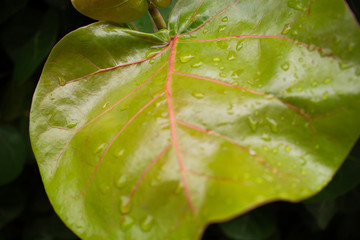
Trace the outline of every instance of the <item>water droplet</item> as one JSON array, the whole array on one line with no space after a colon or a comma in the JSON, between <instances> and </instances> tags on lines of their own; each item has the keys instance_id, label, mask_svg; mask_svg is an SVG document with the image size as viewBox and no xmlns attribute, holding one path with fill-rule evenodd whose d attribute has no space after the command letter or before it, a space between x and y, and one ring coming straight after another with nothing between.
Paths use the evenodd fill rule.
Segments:
<instances>
[{"instance_id":1,"label":"water droplet","mask_svg":"<svg viewBox=\"0 0 360 240\"><path fill-rule=\"evenodd\" d=\"M152 57L158 53L159 51L159 49L154 48L152 49L151 49L147 52L145 56L147 57L145 58L149 58Z\"/></svg>"},{"instance_id":2,"label":"water droplet","mask_svg":"<svg viewBox=\"0 0 360 240\"><path fill-rule=\"evenodd\" d=\"M305 10L305 6L304 5L303 0L289 0L287 3L288 7L292 8L296 10L301 10L299 11Z\"/></svg>"},{"instance_id":3,"label":"water droplet","mask_svg":"<svg viewBox=\"0 0 360 240\"><path fill-rule=\"evenodd\" d=\"M130 205L128 204L129 202L129 197L127 196L121 196L120 201L120 210L122 214L126 214L129 213L130 209Z\"/></svg>"},{"instance_id":4,"label":"water droplet","mask_svg":"<svg viewBox=\"0 0 360 240\"><path fill-rule=\"evenodd\" d=\"M299 34L298 33L297 29L293 29L291 33L291 35L295 36Z\"/></svg>"},{"instance_id":5,"label":"water droplet","mask_svg":"<svg viewBox=\"0 0 360 240\"><path fill-rule=\"evenodd\" d=\"M121 223L121 226L122 230L126 230L130 228L133 224L134 222L132 218L130 216L126 215Z\"/></svg>"},{"instance_id":6,"label":"water droplet","mask_svg":"<svg viewBox=\"0 0 360 240\"><path fill-rule=\"evenodd\" d=\"M239 51L241 50L243 46L243 42L242 41L238 41L236 46L236 50Z\"/></svg>"},{"instance_id":7,"label":"water droplet","mask_svg":"<svg viewBox=\"0 0 360 240\"><path fill-rule=\"evenodd\" d=\"M324 92L322 96L322 98L323 100L327 100L328 98L328 92Z\"/></svg>"},{"instance_id":8,"label":"water droplet","mask_svg":"<svg viewBox=\"0 0 360 240\"><path fill-rule=\"evenodd\" d=\"M224 73L220 73L219 76L223 78L227 77L226 76L226 74Z\"/></svg>"},{"instance_id":9,"label":"water droplet","mask_svg":"<svg viewBox=\"0 0 360 240\"><path fill-rule=\"evenodd\" d=\"M153 216L149 215L142 221L141 226L142 230L144 231L148 231L152 228L154 221L154 220Z\"/></svg>"},{"instance_id":10,"label":"water droplet","mask_svg":"<svg viewBox=\"0 0 360 240\"><path fill-rule=\"evenodd\" d=\"M120 188L124 187L124 186L126 182L126 180L127 180L125 175L123 175L115 181L115 183L116 187Z\"/></svg>"},{"instance_id":11,"label":"water droplet","mask_svg":"<svg viewBox=\"0 0 360 240\"><path fill-rule=\"evenodd\" d=\"M218 57L214 57L212 60L214 61L212 62L220 62L222 60Z\"/></svg>"},{"instance_id":12,"label":"water droplet","mask_svg":"<svg viewBox=\"0 0 360 240\"><path fill-rule=\"evenodd\" d=\"M277 133L278 131L278 125L276 121L275 120L268 117L266 117L267 122L269 123L271 128L272 132Z\"/></svg>"},{"instance_id":13,"label":"water droplet","mask_svg":"<svg viewBox=\"0 0 360 240\"><path fill-rule=\"evenodd\" d=\"M220 21L224 22L227 22L228 21L228 17L227 16L221 19L223 20Z\"/></svg>"},{"instance_id":14,"label":"water droplet","mask_svg":"<svg viewBox=\"0 0 360 240\"><path fill-rule=\"evenodd\" d=\"M227 108L227 112L229 115L233 115L234 114L233 107L234 109L234 104L231 104L231 102Z\"/></svg>"},{"instance_id":15,"label":"water droplet","mask_svg":"<svg viewBox=\"0 0 360 240\"><path fill-rule=\"evenodd\" d=\"M234 78L239 78L239 77L243 72L245 70L240 69L235 71L230 75Z\"/></svg>"},{"instance_id":16,"label":"water droplet","mask_svg":"<svg viewBox=\"0 0 360 240\"><path fill-rule=\"evenodd\" d=\"M297 60L302 63L303 61L304 63L304 59L301 57Z\"/></svg>"},{"instance_id":17,"label":"water droplet","mask_svg":"<svg viewBox=\"0 0 360 240\"><path fill-rule=\"evenodd\" d=\"M125 104L121 106L120 109L122 111L124 111L128 109L129 107L129 105L127 104Z\"/></svg>"},{"instance_id":18,"label":"water droplet","mask_svg":"<svg viewBox=\"0 0 360 240\"><path fill-rule=\"evenodd\" d=\"M208 31L208 29L206 28L204 28L203 33L207 33Z\"/></svg>"},{"instance_id":19,"label":"water droplet","mask_svg":"<svg viewBox=\"0 0 360 240\"><path fill-rule=\"evenodd\" d=\"M263 150L266 152L268 152L269 148L267 146L263 146Z\"/></svg>"},{"instance_id":20,"label":"water droplet","mask_svg":"<svg viewBox=\"0 0 360 240\"><path fill-rule=\"evenodd\" d=\"M249 150L249 154L252 156L255 156L256 155L256 151L254 151L254 150L250 148Z\"/></svg>"},{"instance_id":21,"label":"water droplet","mask_svg":"<svg viewBox=\"0 0 360 240\"><path fill-rule=\"evenodd\" d=\"M222 49L227 49L229 46L227 42L227 41L220 40L216 42L218 47Z\"/></svg>"},{"instance_id":22,"label":"water droplet","mask_svg":"<svg viewBox=\"0 0 360 240\"><path fill-rule=\"evenodd\" d=\"M102 153L105 149L107 145L108 144L104 143L100 145L95 149L94 153L96 154L99 153Z\"/></svg>"},{"instance_id":23,"label":"water droplet","mask_svg":"<svg viewBox=\"0 0 360 240\"><path fill-rule=\"evenodd\" d=\"M301 173L302 176L305 176L306 175L306 171L303 170Z\"/></svg>"},{"instance_id":24,"label":"water droplet","mask_svg":"<svg viewBox=\"0 0 360 240\"><path fill-rule=\"evenodd\" d=\"M204 64L201 62L197 62L193 64L192 63L191 67L196 68L198 68L202 66Z\"/></svg>"},{"instance_id":25,"label":"water droplet","mask_svg":"<svg viewBox=\"0 0 360 240\"><path fill-rule=\"evenodd\" d=\"M79 122L75 119L66 119L66 127L70 129L75 127L78 123Z\"/></svg>"},{"instance_id":26,"label":"water droplet","mask_svg":"<svg viewBox=\"0 0 360 240\"><path fill-rule=\"evenodd\" d=\"M237 56L235 51L230 51L228 55L227 59L231 61L237 58L235 57Z\"/></svg>"},{"instance_id":27,"label":"water droplet","mask_svg":"<svg viewBox=\"0 0 360 240\"><path fill-rule=\"evenodd\" d=\"M287 152L290 152L292 149L288 144L285 148L286 153Z\"/></svg>"},{"instance_id":28,"label":"water droplet","mask_svg":"<svg viewBox=\"0 0 360 240\"><path fill-rule=\"evenodd\" d=\"M226 67L222 66L218 68L221 70L224 70L225 68Z\"/></svg>"},{"instance_id":29,"label":"water droplet","mask_svg":"<svg viewBox=\"0 0 360 240\"><path fill-rule=\"evenodd\" d=\"M192 94L192 96L198 99L200 99L204 98L204 94L198 91L193 91Z\"/></svg>"},{"instance_id":30,"label":"water droplet","mask_svg":"<svg viewBox=\"0 0 360 240\"><path fill-rule=\"evenodd\" d=\"M60 86L62 86L66 85L66 83L65 79L64 79L60 77L58 77L58 81Z\"/></svg>"},{"instance_id":31,"label":"water droplet","mask_svg":"<svg viewBox=\"0 0 360 240\"><path fill-rule=\"evenodd\" d=\"M248 119L249 125L252 131L256 131L257 127L257 120L253 119L252 117L248 117Z\"/></svg>"},{"instance_id":32,"label":"water droplet","mask_svg":"<svg viewBox=\"0 0 360 240\"><path fill-rule=\"evenodd\" d=\"M153 64L155 61L155 59L152 59L148 62L151 64Z\"/></svg>"},{"instance_id":33,"label":"water droplet","mask_svg":"<svg viewBox=\"0 0 360 240\"><path fill-rule=\"evenodd\" d=\"M324 81L325 84L328 84L332 82L332 79L328 78L327 77Z\"/></svg>"},{"instance_id":34,"label":"water droplet","mask_svg":"<svg viewBox=\"0 0 360 240\"><path fill-rule=\"evenodd\" d=\"M108 106L109 102L106 102L103 106L102 108L104 109Z\"/></svg>"},{"instance_id":35,"label":"water droplet","mask_svg":"<svg viewBox=\"0 0 360 240\"><path fill-rule=\"evenodd\" d=\"M285 24L284 29L283 28L282 34L286 35L288 32L289 34L289 32L291 28L290 24Z\"/></svg>"},{"instance_id":36,"label":"water droplet","mask_svg":"<svg viewBox=\"0 0 360 240\"><path fill-rule=\"evenodd\" d=\"M227 25L220 25L218 29L218 32L222 32L226 29Z\"/></svg>"},{"instance_id":37,"label":"water droplet","mask_svg":"<svg viewBox=\"0 0 360 240\"><path fill-rule=\"evenodd\" d=\"M189 62L193 57L194 59L194 56L190 54L186 54L188 55L184 55L180 56L180 60L182 63L186 63Z\"/></svg>"},{"instance_id":38,"label":"water droplet","mask_svg":"<svg viewBox=\"0 0 360 240\"><path fill-rule=\"evenodd\" d=\"M273 154L277 154L278 153L278 149L276 148L275 148L272 150Z\"/></svg>"},{"instance_id":39,"label":"water droplet","mask_svg":"<svg viewBox=\"0 0 360 240\"><path fill-rule=\"evenodd\" d=\"M302 92L303 89L300 87L298 87L297 90L298 92Z\"/></svg>"},{"instance_id":40,"label":"water droplet","mask_svg":"<svg viewBox=\"0 0 360 240\"><path fill-rule=\"evenodd\" d=\"M352 67L351 63L349 63L339 62L339 67L343 70L347 69Z\"/></svg>"},{"instance_id":41,"label":"water droplet","mask_svg":"<svg viewBox=\"0 0 360 240\"><path fill-rule=\"evenodd\" d=\"M312 82L312 86L315 87L319 84L318 83L316 80Z\"/></svg>"},{"instance_id":42,"label":"water droplet","mask_svg":"<svg viewBox=\"0 0 360 240\"><path fill-rule=\"evenodd\" d=\"M281 66L281 68L285 71L287 71L289 68L289 63L285 62L287 63L283 63Z\"/></svg>"},{"instance_id":43,"label":"water droplet","mask_svg":"<svg viewBox=\"0 0 360 240\"><path fill-rule=\"evenodd\" d=\"M264 141L270 141L271 140L271 136L267 133L263 133L261 137Z\"/></svg>"}]
</instances>

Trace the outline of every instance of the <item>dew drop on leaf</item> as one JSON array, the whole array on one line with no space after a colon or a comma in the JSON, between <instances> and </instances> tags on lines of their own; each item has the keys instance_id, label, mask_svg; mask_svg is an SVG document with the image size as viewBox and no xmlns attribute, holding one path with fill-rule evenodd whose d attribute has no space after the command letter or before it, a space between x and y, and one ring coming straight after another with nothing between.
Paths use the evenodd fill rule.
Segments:
<instances>
[{"instance_id":1,"label":"dew drop on leaf","mask_svg":"<svg viewBox=\"0 0 360 240\"><path fill-rule=\"evenodd\" d=\"M284 29L283 28L282 34L286 35L287 34L288 34L291 29L291 28L290 24L285 24Z\"/></svg>"},{"instance_id":2,"label":"dew drop on leaf","mask_svg":"<svg viewBox=\"0 0 360 240\"><path fill-rule=\"evenodd\" d=\"M256 131L257 127L257 120L253 119L252 117L248 117L248 120L250 128L252 131Z\"/></svg>"},{"instance_id":3,"label":"dew drop on leaf","mask_svg":"<svg viewBox=\"0 0 360 240\"><path fill-rule=\"evenodd\" d=\"M65 79L64 79L60 77L58 77L58 81L60 86L62 86L66 85L66 83Z\"/></svg>"},{"instance_id":4,"label":"dew drop on leaf","mask_svg":"<svg viewBox=\"0 0 360 240\"><path fill-rule=\"evenodd\" d=\"M234 78L239 78L239 77L243 72L245 70L240 69L235 71L230 75Z\"/></svg>"},{"instance_id":5,"label":"dew drop on leaf","mask_svg":"<svg viewBox=\"0 0 360 240\"><path fill-rule=\"evenodd\" d=\"M289 68L289 63L285 62L287 63L283 63L281 66L281 68L285 71L287 71Z\"/></svg>"},{"instance_id":6,"label":"dew drop on leaf","mask_svg":"<svg viewBox=\"0 0 360 240\"><path fill-rule=\"evenodd\" d=\"M129 197L127 196L121 196L120 201L120 210L122 214L126 214L129 213L130 209L130 205L128 204L129 202Z\"/></svg>"},{"instance_id":7,"label":"dew drop on leaf","mask_svg":"<svg viewBox=\"0 0 360 240\"><path fill-rule=\"evenodd\" d=\"M288 7L289 7L296 10L305 10L305 6L304 5L303 0L289 0L287 3Z\"/></svg>"},{"instance_id":8,"label":"dew drop on leaf","mask_svg":"<svg viewBox=\"0 0 360 240\"><path fill-rule=\"evenodd\" d=\"M218 32L223 32L226 28L228 26L224 25L220 25L218 29Z\"/></svg>"},{"instance_id":9,"label":"dew drop on leaf","mask_svg":"<svg viewBox=\"0 0 360 240\"><path fill-rule=\"evenodd\" d=\"M192 96L198 99L200 99L204 98L204 94L198 91L193 91L192 94Z\"/></svg>"},{"instance_id":10,"label":"dew drop on leaf","mask_svg":"<svg viewBox=\"0 0 360 240\"><path fill-rule=\"evenodd\" d=\"M207 33L208 31L208 29L206 28L204 28L203 33Z\"/></svg>"},{"instance_id":11,"label":"dew drop on leaf","mask_svg":"<svg viewBox=\"0 0 360 240\"><path fill-rule=\"evenodd\" d=\"M339 62L339 65L340 69L344 70L347 69L351 68L353 66L349 63Z\"/></svg>"},{"instance_id":12,"label":"dew drop on leaf","mask_svg":"<svg viewBox=\"0 0 360 240\"><path fill-rule=\"evenodd\" d=\"M153 64L155 61L155 59L153 58L148 62L151 64Z\"/></svg>"},{"instance_id":13,"label":"dew drop on leaf","mask_svg":"<svg viewBox=\"0 0 360 240\"><path fill-rule=\"evenodd\" d=\"M228 55L227 59L231 61L237 58L235 57L237 56L235 51L230 51Z\"/></svg>"},{"instance_id":14,"label":"dew drop on leaf","mask_svg":"<svg viewBox=\"0 0 360 240\"><path fill-rule=\"evenodd\" d=\"M154 221L154 217L151 215L147 215L143 221L141 223L141 229L144 231L148 231L152 228Z\"/></svg>"},{"instance_id":15,"label":"dew drop on leaf","mask_svg":"<svg viewBox=\"0 0 360 240\"><path fill-rule=\"evenodd\" d=\"M194 56L190 54L188 54L180 56L180 60L182 63L186 63L189 62L193 57L194 59Z\"/></svg>"},{"instance_id":16,"label":"dew drop on leaf","mask_svg":"<svg viewBox=\"0 0 360 240\"><path fill-rule=\"evenodd\" d=\"M123 175L115 181L115 186L119 188L125 187L124 186L126 182L126 177Z\"/></svg>"},{"instance_id":17,"label":"dew drop on leaf","mask_svg":"<svg viewBox=\"0 0 360 240\"><path fill-rule=\"evenodd\" d=\"M250 148L249 150L249 154L252 156L255 156L256 155L256 151L254 151L254 150Z\"/></svg>"},{"instance_id":18,"label":"dew drop on leaf","mask_svg":"<svg viewBox=\"0 0 360 240\"><path fill-rule=\"evenodd\" d=\"M221 19L223 20L220 21L224 22L227 22L228 21L228 17L227 16Z\"/></svg>"},{"instance_id":19,"label":"dew drop on leaf","mask_svg":"<svg viewBox=\"0 0 360 240\"><path fill-rule=\"evenodd\" d=\"M328 78L327 77L324 81L325 84L328 84L332 82L332 79Z\"/></svg>"},{"instance_id":20,"label":"dew drop on leaf","mask_svg":"<svg viewBox=\"0 0 360 240\"><path fill-rule=\"evenodd\" d=\"M127 230L128 229L132 226L134 222L132 218L130 216L126 215L121 223L121 227L123 230Z\"/></svg>"},{"instance_id":21,"label":"dew drop on leaf","mask_svg":"<svg viewBox=\"0 0 360 240\"><path fill-rule=\"evenodd\" d=\"M267 122L269 123L271 128L272 132L277 133L278 131L278 125L276 121L275 120L268 117L266 117Z\"/></svg>"},{"instance_id":22,"label":"dew drop on leaf","mask_svg":"<svg viewBox=\"0 0 360 240\"><path fill-rule=\"evenodd\" d=\"M277 154L278 153L278 149L276 148L275 147L272 151L273 154Z\"/></svg>"},{"instance_id":23,"label":"dew drop on leaf","mask_svg":"<svg viewBox=\"0 0 360 240\"><path fill-rule=\"evenodd\" d=\"M197 62L191 65L192 68L198 68L202 66L203 64L201 61L199 62Z\"/></svg>"},{"instance_id":24,"label":"dew drop on leaf","mask_svg":"<svg viewBox=\"0 0 360 240\"><path fill-rule=\"evenodd\" d=\"M271 139L270 135L267 133L263 133L261 137L264 141L270 141Z\"/></svg>"},{"instance_id":25,"label":"dew drop on leaf","mask_svg":"<svg viewBox=\"0 0 360 240\"><path fill-rule=\"evenodd\" d=\"M226 76L226 74L224 73L220 73L219 76L223 78L227 77Z\"/></svg>"},{"instance_id":26,"label":"dew drop on leaf","mask_svg":"<svg viewBox=\"0 0 360 240\"><path fill-rule=\"evenodd\" d=\"M287 152L291 152L292 148L291 147L287 145L285 148L286 153Z\"/></svg>"},{"instance_id":27,"label":"dew drop on leaf","mask_svg":"<svg viewBox=\"0 0 360 240\"><path fill-rule=\"evenodd\" d=\"M222 60L218 57L214 57L212 60L214 61L212 62L220 62Z\"/></svg>"},{"instance_id":28,"label":"dew drop on leaf","mask_svg":"<svg viewBox=\"0 0 360 240\"><path fill-rule=\"evenodd\" d=\"M124 111L128 109L129 107L129 105L127 104L125 104L121 106L120 109L122 111Z\"/></svg>"},{"instance_id":29,"label":"dew drop on leaf","mask_svg":"<svg viewBox=\"0 0 360 240\"><path fill-rule=\"evenodd\" d=\"M322 98L323 100L327 100L328 98L328 92L324 92L322 96Z\"/></svg>"},{"instance_id":30,"label":"dew drop on leaf","mask_svg":"<svg viewBox=\"0 0 360 240\"><path fill-rule=\"evenodd\" d=\"M313 87L315 87L319 84L318 83L317 81L313 81L312 84Z\"/></svg>"},{"instance_id":31,"label":"dew drop on leaf","mask_svg":"<svg viewBox=\"0 0 360 240\"><path fill-rule=\"evenodd\" d=\"M243 42L242 41L238 41L236 46L236 50L239 51L241 50L243 46Z\"/></svg>"},{"instance_id":32,"label":"dew drop on leaf","mask_svg":"<svg viewBox=\"0 0 360 240\"><path fill-rule=\"evenodd\" d=\"M108 106L109 102L106 102L103 106L102 108L104 109Z\"/></svg>"},{"instance_id":33,"label":"dew drop on leaf","mask_svg":"<svg viewBox=\"0 0 360 240\"><path fill-rule=\"evenodd\" d=\"M94 153L96 154L101 153L105 150L107 144L105 143L104 143L100 145L95 149Z\"/></svg>"}]
</instances>

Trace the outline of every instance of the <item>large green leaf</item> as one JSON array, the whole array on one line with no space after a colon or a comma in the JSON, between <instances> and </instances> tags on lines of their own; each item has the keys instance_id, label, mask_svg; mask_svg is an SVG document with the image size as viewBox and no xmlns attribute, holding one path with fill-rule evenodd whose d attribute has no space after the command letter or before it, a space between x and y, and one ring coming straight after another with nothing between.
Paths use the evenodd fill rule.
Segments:
<instances>
[{"instance_id":1,"label":"large green leaf","mask_svg":"<svg viewBox=\"0 0 360 240\"><path fill-rule=\"evenodd\" d=\"M56 45L47 61L33 100L30 131L33 147L47 192L56 211L68 226L83 239L198 239L208 223L228 219L267 202L278 200L299 201L316 193L328 183L345 158L360 133L360 31L346 5L340 0L240 0L179 0L169 19L169 29L155 34L142 33L105 23L96 23L72 32Z\"/></svg>"}]
</instances>

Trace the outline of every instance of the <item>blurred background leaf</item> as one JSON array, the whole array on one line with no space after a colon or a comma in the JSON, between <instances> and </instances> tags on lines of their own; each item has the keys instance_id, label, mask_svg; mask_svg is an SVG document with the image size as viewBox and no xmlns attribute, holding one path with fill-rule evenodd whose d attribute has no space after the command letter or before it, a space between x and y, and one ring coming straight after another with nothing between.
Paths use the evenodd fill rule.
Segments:
<instances>
[{"instance_id":1,"label":"blurred background leaf","mask_svg":"<svg viewBox=\"0 0 360 240\"><path fill-rule=\"evenodd\" d=\"M9 183L18 177L23 169L25 163L26 157L26 146L24 141L22 137L19 132L15 129L11 127L5 126L0 126L0 186L4 185Z\"/></svg>"}]
</instances>

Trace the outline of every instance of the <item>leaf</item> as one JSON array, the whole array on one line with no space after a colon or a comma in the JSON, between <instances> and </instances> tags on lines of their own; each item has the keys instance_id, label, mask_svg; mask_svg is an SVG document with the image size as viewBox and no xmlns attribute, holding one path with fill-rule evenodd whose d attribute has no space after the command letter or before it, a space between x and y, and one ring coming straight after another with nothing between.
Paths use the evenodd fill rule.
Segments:
<instances>
[{"instance_id":1,"label":"leaf","mask_svg":"<svg viewBox=\"0 0 360 240\"><path fill-rule=\"evenodd\" d=\"M318 226L321 230L325 230L330 222L333 218L337 211L336 201L334 200L329 200L318 203L309 203L305 204L306 208L312 215L315 219Z\"/></svg>"},{"instance_id":2,"label":"leaf","mask_svg":"<svg viewBox=\"0 0 360 240\"><path fill-rule=\"evenodd\" d=\"M43 62L46 57L55 43L58 25L57 18L57 13L53 10L47 11L42 17L39 17L39 12L29 10L25 12L21 12L13 18L13 20L8 24L3 32L2 40L5 47L15 66L14 69L13 77L16 82L20 84L27 80L35 71L39 65Z\"/></svg>"},{"instance_id":3,"label":"leaf","mask_svg":"<svg viewBox=\"0 0 360 240\"><path fill-rule=\"evenodd\" d=\"M352 151L343 165L328 186L325 187L320 193L309 199L305 200L306 203L315 203L320 202L326 200L330 200L340 196L344 194L360 184L360 178L359 174L360 168L360 141L354 147L353 151ZM354 150L358 150L357 152Z\"/></svg>"},{"instance_id":4,"label":"leaf","mask_svg":"<svg viewBox=\"0 0 360 240\"><path fill-rule=\"evenodd\" d=\"M265 206L266 207L259 208L229 222L224 223L220 225L221 228L228 237L232 239L241 240L265 240L270 238L276 231L276 221L275 223L276 216L272 208Z\"/></svg>"},{"instance_id":5,"label":"leaf","mask_svg":"<svg viewBox=\"0 0 360 240\"><path fill-rule=\"evenodd\" d=\"M14 129L10 127L6 126L0 125L0 186L4 185L12 181L18 177L22 171L25 164L26 156L26 146L24 141L19 133Z\"/></svg>"},{"instance_id":6,"label":"leaf","mask_svg":"<svg viewBox=\"0 0 360 240\"><path fill-rule=\"evenodd\" d=\"M329 182L351 149L360 132L360 79L359 75L360 51L360 31L344 2L338 0L294 1L227 0L223 1L181 0L175 6L169 19L169 31L148 34L122 28L106 23L96 23L72 32L56 45L48 59L33 99L30 124L31 140L47 193L56 211L65 223L82 239L199 239L208 223L226 220L265 203L278 200L299 201L314 195Z\"/></svg>"}]
</instances>

